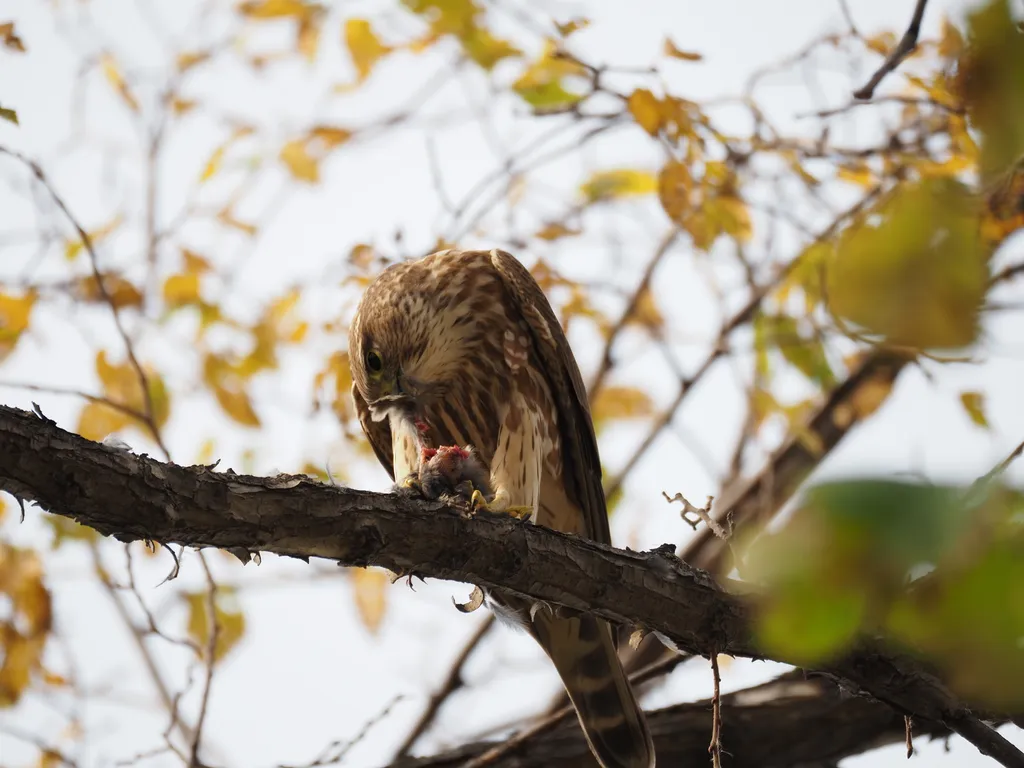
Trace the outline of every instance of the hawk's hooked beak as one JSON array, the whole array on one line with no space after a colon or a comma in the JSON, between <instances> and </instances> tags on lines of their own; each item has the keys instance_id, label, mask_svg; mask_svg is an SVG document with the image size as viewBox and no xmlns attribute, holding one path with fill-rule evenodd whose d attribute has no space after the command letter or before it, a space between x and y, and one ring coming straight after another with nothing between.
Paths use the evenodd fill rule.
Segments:
<instances>
[{"instance_id":1,"label":"hawk's hooked beak","mask_svg":"<svg viewBox=\"0 0 1024 768\"><path fill-rule=\"evenodd\" d=\"M389 416L392 411L396 411L402 415L413 415L416 405L415 388L410 386L408 381L399 374L394 377L381 381L379 390L380 396L368 404L374 421L380 421Z\"/></svg>"}]
</instances>

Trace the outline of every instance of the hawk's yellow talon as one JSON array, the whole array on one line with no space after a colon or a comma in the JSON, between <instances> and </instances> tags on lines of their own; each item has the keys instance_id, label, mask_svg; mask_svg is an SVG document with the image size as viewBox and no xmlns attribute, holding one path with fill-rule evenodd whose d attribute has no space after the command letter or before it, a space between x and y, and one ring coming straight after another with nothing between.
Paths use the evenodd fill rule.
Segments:
<instances>
[{"instance_id":1,"label":"hawk's yellow talon","mask_svg":"<svg viewBox=\"0 0 1024 768\"><path fill-rule=\"evenodd\" d=\"M475 489L470 500L470 515L475 514L482 510L494 514L505 514L520 520L528 520L532 516L533 508L528 506L509 506L502 508L495 508L488 502L480 491Z\"/></svg>"}]
</instances>

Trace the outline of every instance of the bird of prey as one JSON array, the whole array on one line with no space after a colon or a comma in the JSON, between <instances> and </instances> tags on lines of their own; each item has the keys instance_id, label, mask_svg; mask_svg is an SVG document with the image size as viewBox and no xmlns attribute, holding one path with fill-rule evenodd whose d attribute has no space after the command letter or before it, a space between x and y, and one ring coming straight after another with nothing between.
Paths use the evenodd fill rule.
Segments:
<instances>
[{"instance_id":1,"label":"bird of prey","mask_svg":"<svg viewBox=\"0 0 1024 768\"><path fill-rule=\"evenodd\" d=\"M471 446L489 476L491 496L478 505L490 511L528 516L534 523L610 544L610 534L597 444L582 377L563 330L538 283L521 263L503 250L450 250L389 267L367 287L349 330L349 354L353 380L352 393L360 422L379 461L398 483L418 476L422 459L438 447ZM656 764L650 732L616 654L611 628L604 620L493 591L487 596L497 616L526 628L551 659L574 706L592 753L604 768L650 768Z\"/></svg>"}]
</instances>

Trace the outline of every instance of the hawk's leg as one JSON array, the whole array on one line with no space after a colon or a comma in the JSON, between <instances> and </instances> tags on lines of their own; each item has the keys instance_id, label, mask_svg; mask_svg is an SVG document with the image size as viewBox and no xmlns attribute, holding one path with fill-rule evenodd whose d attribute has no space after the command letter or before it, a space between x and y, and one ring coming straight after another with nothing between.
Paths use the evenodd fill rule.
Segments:
<instances>
[{"instance_id":1,"label":"hawk's leg","mask_svg":"<svg viewBox=\"0 0 1024 768\"><path fill-rule=\"evenodd\" d=\"M534 512L533 507L520 505L508 505L506 498L503 504L500 495L495 497L492 501L488 502L482 493L478 490L474 490L470 500L470 514L474 515L480 511L484 511L493 514L504 514L520 520L529 520Z\"/></svg>"}]
</instances>

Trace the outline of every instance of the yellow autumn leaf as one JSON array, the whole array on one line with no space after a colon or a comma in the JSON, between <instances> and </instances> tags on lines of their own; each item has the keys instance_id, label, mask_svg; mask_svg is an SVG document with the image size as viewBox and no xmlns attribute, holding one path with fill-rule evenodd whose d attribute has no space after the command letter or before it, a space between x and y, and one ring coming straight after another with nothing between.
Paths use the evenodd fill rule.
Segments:
<instances>
[{"instance_id":1,"label":"yellow autumn leaf","mask_svg":"<svg viewBox=\"0 0 1024 768\"><path fill-rule=\"evenodd\" d=\"M315 141L323 145L324 149L330 150L336 148L350 139L353 134L351 130L334 126L322 125L318 125L309 130L309 136L310 140Z\"/></svg>"},{"instance_id":2,"label":"yellow autumn leaf","mask_svg":"<svg viewBox=\"0 0 1024 768\"><path fill-rule=\"evenodd\" d=\"M206 51L199 51L197 52L185 52L178 55L176 59L176 65L179 72L184 72L206 61L210 58L210 53Z\"/></svg>"},{"instance_id":3,"label":"yellow autumn leaf","mask_svg":"<svg viewBox=\"0 0 1024 768\"><path fill-rule=\"evenodd\" d=\"M990 425L985 412L985 397L982 393L975 391L967 391L960 393L959 398L964 409L973 423L987 429Z\"/></svg>"},{"instance_id":4,"label":"yellow autumn leaf","mask_svg":"<svg viewBox=\"0 0 1024 768\"><path fill-rule=\"evenodd\" d=\"M123 221L123 215L117 214L111 221L95 230L87 231L91 243L95 246L116 231ZM75 259L84 248L84 243L78 238L66 241L65 246L65 258L70 261Z\"/></svg>"},{"instance_id":5,"label":"yellow autumn leaf","mask_svg":"<svg viewBox=\"0 0 1024 768\"><path fill-rule=\"evenodd\" d=\"M618 198L648 194L655 192L658 187L657 179L651 172L632 169L617 169L594 173L581 187L581 192L589 203Z\"/></svg>"},{"instance_id":6,"label":"yellow autumn leaf","mask_svg":"<svg viewBox=\"0 0 1024 768\"><path fill-rule=\"evenodd\" d=\"M8 607L6 612L10 618L0 624L0 647L3 651L3 661L0 665L0 708L14 706L28 687L34 674L42 671L42 659L47 639L52 628L52 602L50 593L44 585L42 563L37 553L31 550L18 548L0 541L0 593Z\"/></svg>"},{"instance_id":7,"label":"yellow autumn leaf","mask_svg":"<svg viewBox=\"0 0 1024 768\"><path fill-rule=\"evenodd\" d=\"M130 91L126 81L116 61L111 54L104 52L100 58L100 62L101 68L105 77L110 84L133 111L138 111L139 105L137 101Z\"/></svg>"},{"instance_id":8,"label":"yellow autumn leaf","mask_svg":"<svg viewBox=\"0 0 1024 768\"><path fill-rule=\"evenodd\" d=\"M244 426L258 427L262 424L254 410L246 388L246 379L226 359L209 353L204 359L203 370L203 380L211 389L218 403L225 413L236 422Z\"/></svg>"},{"instance_id":9,"label":"yellow autumn leaf","mask_svg":"<svg viewBox=\"0 0 1024 768\"><path fill-rule=\"evenodd\" d=\"M656 136L661 126L662 118L661 102L650 90L642 88L636 90L629 96L627 104L629 110L638 124L651 136Z\"/></svg>"},{"instance_id":10,"label":"yellow autumn leaf","mask_svg":"<svg viewBox=\"0 0 1024 768\"><path fill-rule=\"evenodd\" d=\"M200 281L198 272L189 273L170 275L164 282L162 291L164 300L169 308L176 308L199 302Z\"/></svg>"},{"instance_id":11,"label":"yellow autumn leaf","mask_svg":"<svg viewBox=\"0 0 1024 768\"><path fill-rule=\"evenodd\" d=\"M319 182L319 172L318 161L308 153L306 141L295 139L287 142L281 149L279 158L286 166L294 178L311 183Z\"/></svg>"},{"instance_id":12,"label":"yellow autumn leaf","mask_svg":"<svg viewBox=\"0 0 1024 768\"><path fill-rule=\"evenodd\" d=\"M237 230L249 236L253 236L257 233L258 229L256 225L246 222L237 218L230 207L226 207L218 212L216 217L219 222L227 226Z\"/></svg>"},{"instance_id":13,"label":"yellow autumn leaf","mask_svg":"<svg viewBox=\"0 0 1024 768\"><path fill-rule=\"evenodd\" d=\"M183 115L192 110L196 107L196 103L194 100L175 97L171 101L171 108L176 115Z\"/></svg>"},{"instance_id":14,"label":"yellow autumn leaf","mask_svg":"<svg viewBox=\"0 0 1024 768\"><path fill-rule=\"evenodd\" d=\"M346 45L357 72L359 81L363 81L368 77L379 60L391 52L391 47L383 44L377 36L369 20L358 18L347 19L344 26L344 36Z\"/></svg>"},{"instance_id":15,"label":"yellow autumn leaf","mask_svg":"<svg viewBox=\"0 0 1024 768\"><path fill-rule=\"evenodd\" d=\"M354 409L351 392L352 380L348 351L337 351L330 356L325 365L316 375L314 382L314 389L317 399L317 407L321 406L326 398L329 402L330 406L340 422L345 423L354 415Z\"/></svg>"},{"instance_id":16,"label":"yellow autumn leaf","mask_svg":"<svg viewBox=\"0 0 1024 768\"><path fill-rule=\"evenodd\" d=\"M213 661L218 663L235 647L244 634L246 627L245 615L238 604L235 589L220 584L215 591L212 607L208 592L186 592L181 595L188 609L187 632L199 647L202 655L206 657L211 634L210 614L212 609L216 638L214 646Z\"/></svg>"},{"instance_id":17,"label":"yellow autumn leaf","mask_svg":"<svg viewBox=\"0 0 1024 768\"><path fill-rule=\"evenodd\" d=\"M850 396L847 402L843 403L834 410L833 420L836 425L844 429L856 422L864 420L875 412L885 403L892 391L894 381L884 376L876 376L861 383Z\"/></svg>"},{"instance_id":18,"label":"yellow autumn leaf","mask_svg":"<svg viewBox=\"0 0 1024 768\"><path fill-rule=\"evenodd\" d=\"M873 187L876 183L876 179L874 174L866 163L860 162L851 162L840 165L837 170L837 177L842 180L868 188Z\"/></svg>"},{"instance_id":19,"label":"yellow autumn leaf","mask_svg":"<svg viewBox=\"0 0 1024 768\"><path fill-rule=\"evenodd\" d=\"M551 241L570 236L576 236L581 234L581 230L571 228L560 222L552 222L545 225L533 235L540 239Z\"/></svg>"},{"instance_id":20,"label":"yellow autumn leaf","mask_svg":"<svg viewBox=\"0 0 1024 768\"><path fill-rule=\"evenodd\" d=\"M305 0L248 0L239 4L238 9L241 14L253 19L269 19L295 17L303 17L311 11L311 5Z\"/></svg>"},{"instance_id":21,"label":"yellow autumn leaf","mask_svg":"<svg viewBox=\"0 0 1024 768\"><path fill-rule=\"evenodd\" d=\"M20 296L15 296L0 294L0 361L8 356L14 349L21 335L29 326L30 316L38 295L33 289Z\"/></svg>"},{"instance_id":22,"label":"yellow autumn leaf","mask_svg":"<svg viewBox=\"0 0 1024 768\"><path fill-rule=\"evenodd\" d=\"M185 272L189 274L203 274L210 271L212 268L208 259L189 249L183 247L182 252L185 268Z\"/></svg>"},{"instance_id":23,"label":"yellow autumn leaf","mask_svg":"<svg viewBox=\"0 0 1024 768\"><path fill-rule=\"evenodd\" d=\"M326 9L317 7L300 18L296 31L296 49L309 62L315 61L318 50L322 27L322 22L326 15Z\"/></svg>"},{"instance_id":24,"label":"yellow autumn leaf","mask_svg":"<svg viewBox=\"0 0 1024 768\"><path fill-rule=\"evenodd\" d=\"M374 635L378 632L386 610L386 591L391 582L389 577L383 570L376 568L357 568L352 570L354 594L356 607L362 622L369 632Z\"/></svg>"},{"instance_id":25,"label":"yellow autumn leaf","mask_svg":"<svg viewBox=\"0 0 1024 768\"><path fill-rule=\"evenodd\" d=\"M227 144L222 144L215 149L207 161L199 178L200 182L204 182L210 179L220 170L227 148Z\"/></svg>"},{"instance_id":26,"label":"yellow autumn leaf","mask_svg":"<svg viewBox=\"0 0 1024 768\"><path fill-rule=\"evenodd\" d=\"M590 24L590 20L582 17L577 17L564 22L555 22L555 26L558 33L563 38L568 37L578 31L587 28Z\"/></svg>"},{"instance_id":27,"label":"yellow autumn leaf","mask_svg":"<svg viewBox=\"0 0 1024 768\"><path fill-rule=\"evenodd\" d=\"M633 419L646 417L653 413L654 405L649 396L643 391L635 387L623 386L606 386L599 391L591 406L594 421L603 421L613 419Z\"/></svg>"},{"instance_id":28,"label":"yellow autumn leaf","mask_svg":"<svg viewBox=\"0 0 1024 768\"><path fill-rule=\"evenodd\" d=\"M687 61L699 61L703 59L703 54L681 50L677 47L670 38L666 38L663 45L663 53L669 57Z\"/></svg>"},{"instance_id":29,"label":"yellow autumn leaf","mask_svg":"<svg viewBox=\"0 0 1024 768\"><path fill-rule=\"evenodd\" d=\"M100 350L97 354L95 363L96 371L101 383L104 398L112 403L140 414L146 414L146 401L137 370L128 359L121 363L110 363L104 350ZM76 431L82 436L92 440L102 440L110 434L128 426L134 426L148 435L148 429L143 423L122 410L100 402L90 402L82 409ZM170 397L162 377L150 366L142 365L148 387L153 422L158 429L166 424L170 411Z\"/></svg>"},{"instance_id":30,"label":"yellow autumn leaf","mask_svg":"<svg viewBox=\"0 0 1024 768\"><path fill-rule=\"evenodd\" d=\"M119 275L107 273L102 276L102 285L115 308L138 307L142 306L143 296L137 287L132 283ZM104 300L98 283L94 275L88 275L76 281L75 292L79 299L88 302L99 302Z\"/></svg>"}]
</instances>

